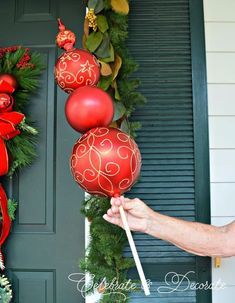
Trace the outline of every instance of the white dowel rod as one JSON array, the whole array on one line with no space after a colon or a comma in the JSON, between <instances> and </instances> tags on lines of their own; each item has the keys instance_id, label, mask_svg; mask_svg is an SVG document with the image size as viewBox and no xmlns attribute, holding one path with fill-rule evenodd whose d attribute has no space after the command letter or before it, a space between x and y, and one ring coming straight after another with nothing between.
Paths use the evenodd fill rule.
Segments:
<instances>
[{"instance_id":1,"label":"white dowel rod","mask_svg":"<svg viewBox=\"0 0 235 303\"><path fill-rule=\"evenodd\" d=\"M119 209L120 211L121 218L124 226L129 243L134 259L141 282L146 296L150 295L150 291L147 283L143 269L139 258L133 238L129 227L123 206L121 205Z\"/></svg>"}]
</instances>

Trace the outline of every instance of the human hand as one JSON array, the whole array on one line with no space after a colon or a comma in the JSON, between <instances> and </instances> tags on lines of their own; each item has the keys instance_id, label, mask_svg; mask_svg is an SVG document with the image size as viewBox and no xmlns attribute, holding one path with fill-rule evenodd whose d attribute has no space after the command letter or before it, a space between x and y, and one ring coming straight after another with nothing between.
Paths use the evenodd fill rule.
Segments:
<instances>
[{"instance_id":1,"label":"human hand","mask_svg":"<svg viewBox=\"0 0 235 303\"><path fill-rule=\"evenodd\" d=\"M131 230L140 232L147 233L150 229L154 215L154 211L145 204L144 202L137 198L132 199L125 198L122 196L118 198L111 198L111 207L103 217L106 221L124 228L120 214L119 207L122 205L124 209L126 216L128 224Z\"/></svg>"}]
</instances>

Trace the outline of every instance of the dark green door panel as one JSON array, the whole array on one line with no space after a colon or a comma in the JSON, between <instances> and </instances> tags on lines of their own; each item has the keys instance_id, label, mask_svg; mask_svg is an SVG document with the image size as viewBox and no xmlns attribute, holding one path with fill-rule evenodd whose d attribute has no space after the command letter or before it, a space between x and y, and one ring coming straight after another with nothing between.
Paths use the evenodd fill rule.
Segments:
<instances>
[{"instance_id":1,"label":"dark green door panel","mask_svg":"<svg viewBox=\"0 0 235 303\"><path fill-rule=\"evenodd\" d=\"M54 84L53 69L55 61L58 56L57 49L55 45L55 38L57 31L57 17L61 17L68 27L76 32L80 42L82 34L82 22L85 12L85 8L82 1L72 0L65 1L47 0L34 1L26 0L6 0L1 2L0 16L1 32L0 40L1 46L20 45L28 46L41 53L46 67L40 81L40 88L36 95L32 97L31 105L28 111L36 122L40 132L37 150L38 156L32 167L23 170L12 182L7 184L8 195L19 201L18 214L8 241L6 250L8 274L12 280L15 294L14 303L72 303L84 301L76 289L76 285L68 280L68 274L78 271L78 259L84 256L84 218L79 214L80 202L83 198L83 193L72 180L69 168L69 158L72 147L78 136L67 124L64 113L64 106L67 95Z\"/></svg>"},{"instance_id":2,"label":"dark green door panel","mask_svg":"<svg viewBox=\"0 0 235 303\"><path fill-rule=\"evenodd\" d=\"M168 215L192 221L210 222L209 170L208 120L206 90L205 52L204 39L203 0L136 0L131 2L131 9L129 27L129 46L132 54L140 65L137 75L141 80L142 84L140 89L147 98L147 104L136 110L133 119L142 122L142 129L138 131L137 141L140 147L143 158L143 163L140 180L128 195L133 198L138 197L144 200L155 210ZM147 299L142 294L132 296L131 303L143 302L188 302L207 303L211 302L211 291L204 292L197 291L167 294L160 293L156 290L163 282L167 273L171 271L181 274L185 274L190 271L195 271L190 276L191 281L203 282L210 281L210 272L211 264L209 258L196 257L168 243L137 232L134 236L138 251L145 270L146 276L154 282L152 295ZM128 246L125 250L126 257L132 255ZM130 274L134 278L137 272L133 270Z\"/></svg>"}]
</instances>

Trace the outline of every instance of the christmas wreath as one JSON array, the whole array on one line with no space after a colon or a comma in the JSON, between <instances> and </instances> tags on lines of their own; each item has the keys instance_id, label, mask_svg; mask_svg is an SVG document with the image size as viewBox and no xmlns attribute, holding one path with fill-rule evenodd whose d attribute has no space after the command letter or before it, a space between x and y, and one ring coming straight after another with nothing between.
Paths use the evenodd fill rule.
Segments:
<instances>
[{"instance_id":1,"label":"christmas wreath","mask_svg":"<svg viewBox=\"0 0 235 303\"><path fill-rule=\"evenodd\" d=\"M38 132L31 124L29 118L24 113L26 109L27 105L30 100L30 94L34 92L38 86L38 78L43 68L40 55L35 52L30 52L29 48L25 48L20 46L11 46L13 47L0 48L0 176L5 176L12 179L14 173L19 169L31 164L36 155L35 144L35 139ZM1 212L0 247L0 269L5 270L4 261L2 253L2 246L9 234L11 225L17 205L13 199L8 199L2 185L0 183L0 208ZM0 276L0 290L1 302L10 302L12 295L10 285L5 276Z\"/></svg>"}]
</instances>

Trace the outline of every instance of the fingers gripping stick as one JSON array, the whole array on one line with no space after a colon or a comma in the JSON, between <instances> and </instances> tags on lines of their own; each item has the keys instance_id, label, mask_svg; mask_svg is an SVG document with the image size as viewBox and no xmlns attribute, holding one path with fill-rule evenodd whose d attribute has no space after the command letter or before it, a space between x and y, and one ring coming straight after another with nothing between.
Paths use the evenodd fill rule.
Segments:
<instances>
[{"instance_id":1,"label":"fingers gripping stick","mask_svg":"<svg viewBox=\"0 0 235 303\"><path fill-rule=\"evenodd\" d=\"M146 296L150 295L150 291L148 287L148 286L139 257L136 248L131 232L128 224L125 212L122 205L119 208L120 213L124 228L125 228L126 233L131 249L135 262L139 275L144 291Z\"/></svg>"}]
</instances>

